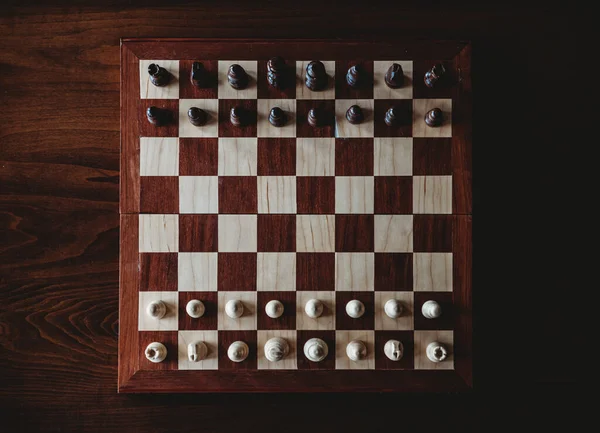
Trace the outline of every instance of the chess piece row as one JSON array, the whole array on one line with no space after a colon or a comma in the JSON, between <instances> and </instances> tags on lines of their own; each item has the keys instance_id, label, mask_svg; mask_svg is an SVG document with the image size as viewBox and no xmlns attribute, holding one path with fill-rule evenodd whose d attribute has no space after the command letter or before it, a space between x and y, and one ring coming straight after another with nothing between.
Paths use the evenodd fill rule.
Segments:
<instances>
[{"instance_id":1,"label":"chess piece row","mask_svg":"<svg viewBox=\"0 0 600 433\"><path fill-rule=\"evenodd\" d=\"M284 59L280 55L267 60L267 81L272 87L280 89L293 84L291 72ZM326 88L329 80L324 63L320 61L310 61L306 67L305 82L306 87L313 91L320 91ZM242 90L246 88L250 81L249 75L240 64L233 64L228 68L227 77L229 85L236 90ZM364 68L357 64L350 67L346 74L346 84L353 88L359 88L370 84L371 80ZM397 63L391 63L384 76L384 81L387 86L393 89L403 87L405 83L403 67ZM206 88L212 85L210 77L203 63L196 61L192 64L190 80L193 85L200 88ZM171 81L171 73L159 65L154 63L149 65L148 72L152 84L160 87L165 86ZM437 64L424 74L424 83L429 87L434 87L436 83L446 72L443 64Z\"/></svg>"}]
</instances>

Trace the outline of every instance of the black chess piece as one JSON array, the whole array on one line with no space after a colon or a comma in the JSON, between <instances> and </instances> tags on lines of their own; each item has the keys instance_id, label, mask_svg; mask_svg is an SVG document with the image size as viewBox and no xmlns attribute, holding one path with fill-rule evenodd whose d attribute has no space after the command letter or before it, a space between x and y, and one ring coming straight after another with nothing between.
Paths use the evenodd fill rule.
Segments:
<instances>
[{"instance_id":1,"label":"black chess piece","mask_svg":"<svg viewBox=\"0 0 600 433\"><path fill-rule=\"evenodd\" d=\"M190 76L190 79L193 85L200 88L204 88L208 87L208 73L204 67L203 63L195 61L193 62Z\"/></svg>"},{"instance_id":2,"label":"black chess piece","mask_svg":"<svg viewBox=\"0 0 600 433\"><path fill-rule=\"evenodd\" d=\"M246 72L243 67L238 64L232 64L229 68L227 73L228 81L231 86L232 87L237 90L241 90L247 87L249 80L248 74Z\"/></svg>"},{"instance_id":3,"label":"black chess piece","mask_svg":"<svg viewBox=\"0 0 600 433\"><path fill-rule=\"evenodd\" d=\"M433 109L428 111L425 116L425 122L428 126L432 127L436 127L441 125L443 122L443 113L441 109L437 108L433 108Z\"/></svg>"},{"instance_id":4,"label":"black chess piece","mask_svg":"<svg viewBox=\"0 0 600 433\"><path fill-rule=\"evenodd\" d=\"M171 76L169 72L164 68L158 65L153 63L148 66L148 73L150 77L150 81L151 81L153 85L161 87L166 85L169 83Z\"/></svg>"},{"instance_id":5,"label":"black chess piece","mask_svg":"<svg viewBox=\"0 0 600 433\"><path fill-rule=\"evenodd\" d=\"M346 117L348 121L352 124L357 124L361 123L364 119L364 115L362 109L357 105L353 105L347 110L346 115Z\"/></svg>"},{"instance_id":6,"label":"black chess piece","mask_svg":"<svg viewBox=\"0 0 600 433\"><path fill-rule=\"evenodd\" d=\"M269 117L269 121L273 126L280 127L286 124L287 117L285 113L282 109L278 107L275 107L270 110Z\"/></svg>"},{"instance_id":7,"label":"black chess piece","mask_svg":"<svg viewBox=\"0 0 600 433\"><path fill-rule=\"evenodd\" d=\"M168 123L170 116L170 112L167 110L159 108L155 106L149 106L146 111L146 115L149 122L150 123L156 126L161 126Z\"/></svg>"},{"instance_id":8,"label":"black chess piece","mask_svg":"<svg viewBox=\"0 0 600 433\"><path fill-rule=\"evenodd\" d=\"M188 111L188 116L190 123L191 123L195 126L202 126L206 124L207 119L207 115L205 111L197 107L191 107Z\"/></svg>"},{"instance_id":9,"label":"black chess piece","mask_svg":"<svg viewBox=\"0 0 600 433\"><path fill-rule=\"evenodd\" d=\"M323 63L319 61L311 61L306 68L306 76L305 83L307 87L311 90L316 91L323 90L327 86L328 78L326 72L325 67Z\"/></svg>"},{"instance_id":10,"label":"black chess piece","mask_svg":"<svg viewBox=\"0 0 600 433\"><path fill-rule=\"evenodd\" d=\"M324 114L322 110L317 108L311 108L308 113L307 119L310 126L315 127L319 127L323 125L324 121Z\"/></svg>"},{"instance_id":11,"label":"black chess piece","mask_svg":"<svg viewBox=\"0 0 600 433\"><path fill-rule=\"evenodd\" d=\"M397 109L393 106L386 111L384 122L385 121L386 125L391 127L394 126L398 125L399 121L398 117L398 113Z\"/></svg>"},{"instance_id":12,"label":"black chess piece","mask_svg":"<svg viewBox=\"0 0 600 433\"><path fill-rule=\"evenodd\" d=\"M237 127L243 126L244 122L244 111L242 107L238 106L231 108L230 113L230 120L231 124Z\"/></svg>"},{"instance_id":13,"label":"black chess piece","mask_svg":"<svg viewBox=\"0 0 600 433\"><path fill-rule=\"evenodd\" d=\"M279 88L283 88L285 84L286 72L287 66L284 59L280 56L276 56L268 60L267 65L267 80L272 87Z\"/></svg>"},{"instance_id":14,"label":"black chess piece","mask_svg":"<svg viewBox=\"0 0 600 433\"><path fill-rule=\"evenodd\" d=\"M404 84L404 76L402 66L396 63L393 63L386 72L385 77L385 82L388 87L393 88L401 88Z\"/></svg>"},{"instance_id":15,"label":"black chess piece","mask_svg":"<svg viewBox=\"0 0 600 433\"><path fill-rule=\"evenodd\" d=\"M433 88L436 83L446 72L445 67L441 64L435 64L430 70L425 73L424 77L424 81L427 87Z\"/></svg>"},{"instance_id":16,"label":"black chess piece","mask_svg":"<svg viewBox=\"0 0 600 433\"><path fill-rule=\"evenodd\" d=\"M366 79L365 78L366 73L361 66L357 65L352 65L347 72L346 77L347 84L351 87L356 88L360 87Z\"/></svg>"}]
</instances>

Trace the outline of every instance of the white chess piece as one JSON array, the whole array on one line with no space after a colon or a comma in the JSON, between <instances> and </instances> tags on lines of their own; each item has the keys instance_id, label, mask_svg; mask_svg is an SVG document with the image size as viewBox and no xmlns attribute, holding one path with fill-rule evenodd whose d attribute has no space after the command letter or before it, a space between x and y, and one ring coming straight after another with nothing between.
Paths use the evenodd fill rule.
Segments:
<instances>
[{"instance_id":1,"label":"white chess piece","mask_svg":"<svg viewBox=\"0 0 600 433\"><path fill-rule=\"evenodd\" d=\"M431 300L429 300L424 303L421 310L424 317L430 319L441 317L442 311L441 307L438 302Z\"/></svg>"},{"instance_id":2,"label":"white chess piece","mask_svg":"<svg viewBox=\"0 0 600 433\"><path fill-rule=\"evenodd\" d=\"M346 353L349 359L356 362L365 359L367 355L367 348L364 342L358 340L354 340L347 344Z\"/></svg>"},{"instance_id":3,"label":"white chess piece","mask_svg":"<svg viewBox=\"0 0 600 433\"><path fill-rule=\"evenodd\" d=\"M158 320L162 319L165 315L167 310L166 306L164 302L160 300L156 300L158 301L153 301L149 303L146 310L148 315L153 318Z\"/></svg>"},{"instance_id":4,"label":"white chess piece","mask_svg":"<svg viewBox=\"0 0 600 433\"><path fill-rule=\"evenodd\" d=\"M399 301L395 299L390 299L385 303L384 308L384 310L387 316L393 319L399 318L402 315L403 311L403 307L400 301Z\"/></svg>"},{"instance_id":5,"label":"white chess piece","mask_svg":"<svg viewBox=\"0 0 600 433\"><path fill-rule=\"evenodd\" d=\"M286 357L289 353L289 346L288 342L284 339L279 337L275 337L270 339L266 342L264 347L265 357L271 362L277 362L281 360Z\"/></svg>"},{"instance_id":6,"label":"white chess piece","mask_svg":"<svg viewBox=\"0 0 600 433\"><path fill-rule=\"evenodd\" d=\"M404 351L403 345L400 341L396 340L388 340L384 347L384 352L387 357L388 358L393 361L399 361L403 357Z\"/></svg>"},{"instance_id":7,"label":"white chess piece","mask_svg":"<svg viewBox=\"0 0 600 433\"><path fill-rule=\"evenodd\" d=\"M226 315L233 319L236 319L242 316L244 311L244 307L243 303L239 300L230 300L226 303L225 308Z\"/></svg>"},{"instance_id":8,"label":"white chess piece","mask_svg":"<svg viewBox=\"0 0 600 433\"><path fill-rule=\"evenodd\" d=\"M311 299L306 302L305 309L305 313L311 318L315 319L319 317L323 314L324 307L322 302L316 299Z\"/></svg>"},{"instance_id":9,"label":"white chess piece","mask_svg":"<svg viewBox=\"0 0 600 433\"><path fill-rule=\"evenodd\" d=\"M167 349L162 343L158 342L151 342L145 350L145 355L148 360L154 363L159 363L165 360L167 355Z\"/></svg>"},{"instance_id":10,"label":"white chess piece","mask_svg":"<svg viewBox=\"0 0 600 433\"><path fill-rule=\"evenodd\" d=\"M438 342L432 342L427 346L426 350L426 354L429 360L436 363L444 361L447 357L448 353L444 345Z\"/></svg>"},{"instance_id":11,"label":"white chess piece","mask_svg":"<svg viewBox=\"0 0 600 433\"><path fill-rule=\"evenodd\" d=\"M271 300L266 304L265 309L267 315L271 318L278 318L282 316L284 311L284 306L280 301L276 300Z\"/></svg>"},{"instance_id":12,"label":"white chess piece","mask_svg":"<svg viewBox=\"0 0 600 433\"><path fill-rule=\"evenodd\" d=\"M208 353L208 349L205 343L201 341L197 341L189 344L188 347L188 357L189 361L193 362L197 362L205 359Z\"/></svg>"},{"instance_id":13,"label":"white chess piece","mask_svg":"<svg viewBox=\"0 0 600 433\"><path fill-rule=\"evenodd\" d=\"M359 318L363 316L365 312L365 307L364 305L361 301L357 300L352 300L347 303L346 308L346 313L352 318Z\"/></svg>"},{"instance_id":14,"label":"white chess piece","mask_svg":"<svg viewBox=\"0 0 600 433\"><path fill-rule=\"evenodd\" d=\"M234 341L229 347L227 353L230 360L234 362L242 362L248 357L249 353L249 347L245 342L241 341Z\"/></svg>"},{"instance_id":15,"label":"white chess piece","mask_svg":"<svg viewBox=\"0 0 600 433\"><path fill-rule=\"evenodd\" d=\"M323 360L327 357L328 353L328 347L325 341L321 339L317 338L311 338L305 343L304 348L304 355L311 361L315 362L319 362Z\"/></svg>"},{"instance_id":16,"label":"white chess piece","mask_svg":"<svg viewBox=\"0 0 600 433\"><path fill-rule=\"evenodd\" d=\"M205 312L205 306L200 300L194 299L188 302L186 306L186 311L189 316L193 318L199 318L203 316Z\"/></svg>"}]
</instances>

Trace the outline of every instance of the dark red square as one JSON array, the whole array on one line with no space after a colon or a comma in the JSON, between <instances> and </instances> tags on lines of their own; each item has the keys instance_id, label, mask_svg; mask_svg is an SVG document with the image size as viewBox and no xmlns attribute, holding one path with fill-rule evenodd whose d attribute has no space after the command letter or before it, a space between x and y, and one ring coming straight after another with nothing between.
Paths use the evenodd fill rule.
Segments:
<instances>
[{"instance_id":1,"label":"dark red square","mask_svg":"<svg viewBox=\"0 0 600 433\"><path fill-rule=\"evenodd\" d=\"M359 292L355 291L341 292L339 290L336 294L336 330L370 330L374 329L374 292ZM365 312L363 316L359 318L351 318L346 312L346 306L348 302L355 299L361 301L365 307Z\"/></svg>"},{"instance_id":2,"label":"dark red square","mask_svg":"<svg viewBox=\"0 0 600 433\"><path fill-rule=\"evenodd\" d=\"M218 331L218 366L219 370L257 370L257 331ZM249 355L243 362L234 362L230 360L227 354L228 349L231 344L237 341L243 341L249 346Z\"/></svg>"},{"instance_id":3,"label":"dark red square","mask_svg":"<svg viewBox=\"0 0 600 433\"><path fill-rule=\"evenodd\" d=\"M414 322L415 330L452 330L454 327L454 316L453 296L452 292L414 292ZM436 301L440 304L442 312L440 317L432 319L425 318L422 313L422 307L425 302L430 300Z\"/></svg>"},{"instance_id":4,"label":"dark red square","mask_svg":"<svg viewBox=\"0 0 600 433\"><path fill-rule=\"evenodd\" d=\"M299 370L335 370L335 354L336 350L335 345L335 331L325 331L309 330L303 331L297 330L297 366ZM306 342L312 338L319 338L325 342L328 348L328 353L325 359L319 362L312 362L305 357L303 349Z\"/></svg>"},{"instance_id":5,"label":"dark red square","mask_svg":"<svg viewBox=\"0 0 600 433\"><path fill-rule=\"evenodd\" d=\"M413 331L375 331L375 368L378 370L414 369L414 335ZM385 354L384 350L385 344L390 340L396 340L401 342L403 347L403 357L398 361L391 361Z\"/></svg>"},{"instance_id":6,"label":"dark red square","mask_svg":"<svg viewBox=\"0 0 600 433\"><path fill-rule=\"evenodd\" d=\"M219 99L219 129L218 133L219 137L257 137L257 99ZM237 106L242 107L244 114L244 123L240 126L234 126L230 121L230 110Z\"/></svg>"},{"instance_id":7,"label":"dark red square","mask_svg":"<svg viewBox=\"0 0 600 433\"><path fill-rule=\"evenodd\" d=\"M179 214L179 252L214 252L218 251L218 214Z\"/></svg>"},{"instance_id":8,"label":"dark red square","mask_svg":"<svg viewBox=\"0 0 600 433\"><path fill-rule=\"evenodd\" d=\"M292 252L296 251L296 214L283 215L259 214L257 218L257 247L259 252Z\"/></svg>"},{"instance_id":9,"label":"dark red square","mask_svg":"<svg viewBox=\"0 0 600 433\"><path fill-rule=\"evenodd\" d=\"M373 83L374 65L373 61L359 60L346 61L344 60L337 60L335 68L335 82L336 92L335 90L336 99L373 99ZM361 77L362 80L358 87L354 88L348 85L346 77L348 70L356 65L363 74Z\"/></svg>"},{"instance_id":10,"label":"dark red square","mask_svg":"<svg viewBox=\"0 0 600 433\"><path fill-rule=\"evenodd\" d=\"M139 339L139 364L140 370L177 370L178 362L178 335L177 331L138 331ZM160 342L167 348L167 355L165 360L159 363L155 363L150 361L146 358L145 351L148 345L153 342Z\"/></svg>"},{"instance_id":11,"label":"dark red square","mask_svg":"<svg viewBox=\"0 0 600 433\"><path fill-rule=\"evenodd\" d=\"M257 257L256 253L218 253L218 291L256 291L257 267Z\"/></svg>"},{"instance_id":12,"label":"dark red square","mask_svg":"<svg viewBox=\"0 0 600 433\"><path fill-rule=\"evenodd\" d=\"M259 99L292 99L296 97L296 89L295 60L285 59L286 69L282 71L280 88L276 88L270 85L267 80L267 61L258 61L257 95Z\"/></svg>"},{"instance_id":13,"label":"dark red square","mask_svg":"<svg viewBox=\"0 0 600 433\"><path fill-rule=\"evenodd\" d=\"M374 99L374 133L375 137L408 137L412 136L412 99L400 100L394 100ZM385 122L386 111L393 106L397 107L396 108L398 123L394 126L388 126Z\"/></svg>"},{"instance_id":14,"label":"dark red square","mask_svg":"<svg viewBox=\"0 0 600 433\"><path fill-rule=\"evenodd\" d=\"M293 291L287 291L267 292L259 291L257 294L257 326L259 330L296 330L296 293ZM265 309L267 303L272 300L279 300L284 306L284 311L282 316L278 318L272 318L267 315Z\"/></svg>"},{"instance_id":15,"label":"dark red square","mask_svg":"<svg viewBox=\"0 0 600 433\"><path fill-rule=\"evenodd\" d=\"M219 200L219 213L226 214L257 214L257 177L253 176L221 176L219 179L219 189L218 194Z\"/></svg>"},{"instance_id":16,"label":"dark red square","mask_svg":"<svg viewBox=\"0 0 600 433\"><path fill-rule=\"evenodd\" d=\"M179 181L177 176L140 176L140 213L173 214L179 212Z\"/></svg>"},{"instance_id":17,"label":"dark red square","mask_svg":"<svg viewBox=\"0 0 600 433\"><path fill-rule=\"evenodd\" d=\"M375 253L375 259L374 282L376 291L413 291L413 258L411 253Z\"/></svg>"},{"instance_id":18,"label":"dark red square","mask_svg":"<svg viewBox=\"0 0 600 433\"><path fill-rule=\"evenodd\" d=\"M336 235L335 238L337 252L374 252L374 215L370 214L345 214L343 215L336 215L335 226Z\"/></svg>"},{"instance_id":19,"label":"dark red square","mask_svg":"<svg viewBox=\"0 0 600 433\"><path fill-rule=\"evenodd\" d=\"M452 175L452 142L451 138L413 138L413 175Z\"/></svg>"},{"instance_id":20,"label":"dark red square","mask_svg":"<svg viewBox=\"0 0 600 433\"><path fill-rule=\"evenodd\" d=\"M218 173L218 138L179 138L179 176L216 176Z\"/></svg>"},{"instance_id":21,"label":"dark red square","mask_svg":"<svg viewBox=\"0 0 600 433\"><path fill-rule=\"evenodd\" d=\"M438 60L415 60L413 63L413 98L417 99L424 98L451 98L453 89L456 85L458 81L458 76L452 62L446 61L441 62ZM434 87L430 88L426 86L424 81L425 73L438 63L443 63L446 73L435 83Z\"/></svg>"},{"instance_id":22,"label":"dark red square","mask_svg":"<svg viewBox=\"0 0 600 433\"><path fill-rule=\"evenodd\" d=\"M410 176L376 176L374 186L374 209L376 214L412 214L413 202L413 178Z\"/></svg>"},{"instance_id":23,"label":"dark red square","mask_svg":"<svg viewBox=\"0 0 600 433\"><path fill-rule=\"evenodd\" d=\"M452 252L453 215L414 215L413 220L413 252Z\"/></svg>"},{"instance_id":24,"label":"dark red square","mask_svg":"<svg viewBox=\"0 0 600 433\"><path fill-rule=\"evenodd\" d=\"M139 273L140 277L140 282L139 291L178 291L178 253L139 253L139 259L140 269Z\"/></svg>"},{"instance_id":25,"label":"dark red square","mask_svg":"<svg viewBox=\"0 0 600 433\"><path fill-rule=\"evenodd\" d=\"M335 131L335 100L296 100L296 119L297 123L296 132L296 137L319 137L323 138L330 137L334 137ZM313 108L319 110L323 115L323 121L321 126L313 127L308 122L308 112Z\"/></svg>"},{"instance_id":26,"label":"dark red square","mask_svg":"<svg viewBox=\"0 0 600 433\"><path fill-rule=\"evenodd\" d=\"M179 99L140 99L138 119L140 137L177 137L179 134ZM152 106L165 110L165 115L164 124L157 126L150 123L147 118L146 110Z\"/></svg>"},{"instance_id":27,"label":"dark red square","mask_svg":"<svg viewBox=\"0 0 600 433\"><path fill-rule=\"evenodd\" d=\"M218 60L180 60L179 75L180 99L216 99L218 96ZM192 66L195 61L199 61L204 67L206 75L206 82L205 87L199 88L192 84L191 79L191 74Z\"/></svg>"},{"instance_id":28,"label":"dark red square","mask_svg":"<svg viewBox=\"0 0 600 433\"><path fill-rule=\"evenodd\" d=\"M257 145L258 175L261 176L292 176L296 174L296 142L295 138L258 138Z\"/></svg>"},{"instance_id":29,"label":"dark red square","mask_svg":"<svg viewBox=\"0 0 600 433\"><path fill-rule=\"evenodd\" d=\"M354 138L344 139L336 138L335 143L335 172L336 176L372 176L374 171L374 162L373 138Z\"/></svg>"},{"instance_id":30,"label":"dark red square","mask_svg":"<svg viewBox=\"0 0 600 433\"><path fill-rule=\"evenodd\" d=\"M216 330L218 322L218 297L217 292L179 292L178 321L179 319L179 330ZM187 303L193 299L201 301L204 304L205 310L204 314L199 318L193 318L189 316L186 310Z\"/></svg>"},{"instance_id":31,"label":"dark red square","mask_svg":"<svg viewBox=\"0 0 600 433\"><path fill-rule=\"evenodd\" d=\"M335 290L335 253L296 253L296 291L331 291Z\"/></svg>"},{"instance_id":32,"label":"dark red square","mask_svg":"<svg viewBox=\"0 0 600 433\"><path fill-rule=\"evenodd\" d=\"M296 177L297 214L335 214L335 177L331 176L329 177Z\"/></svg>"}]
</instances>

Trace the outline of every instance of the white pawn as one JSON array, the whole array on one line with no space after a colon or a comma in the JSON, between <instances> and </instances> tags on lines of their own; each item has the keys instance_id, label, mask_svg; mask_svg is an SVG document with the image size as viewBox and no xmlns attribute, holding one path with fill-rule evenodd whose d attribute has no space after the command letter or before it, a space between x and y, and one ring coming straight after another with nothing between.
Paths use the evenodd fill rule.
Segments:
<instances>
[{"instance_id":1,"label":"white pawn","mask_svg":"<svg viewBox=\"0 0 600 433\"><path fill-rule=\"evenodd\" d=\"M151 317L158 320L162 319L165 315L167 310L166 306L164 302L160 300L156 301L152 301L147 307L147 314Z\"/></svg>"},{"instance_id":2,"label":"white pawn","mask_svg":"<svg viewBox=\"0 0 600 433\"><path fill-rule=\"evenodd\" d=\"M398 300L394 299L390 299L385 303L384 308L384 310L387 316L393 319L399 318L402 315L403 309L402 305Z\"/></svg>"},{"instance_id":3,"label":"white pawn","mask_svg":"<svg viewBox=\"0 0 600 433\"><path fill-rule=\"evenodd\" d=\"M424 302L421 310L424 317L430 319L432 319L440 317L442 313L442 309L438 302L431 300Z\"/></svg>"},{"instance_id":4,"label":"white pawn","mask_svg":"<svg viewBox=\"0 0 600 433\"><path fill-rule=\"evenodd\" d=\"M346 313L352 318L359 318L363 316L365 312L365 307L364 305L361 301L357 300L352 300L347 303L346 308Z\"/></svg>"},{"instance_id":5,"label":"white pawn","mask_svg":"<svg viewBox=\"0 0 600 433\"><path fill-rule=\"evenodd\" d=\"M390 360L395 361L399 361L403 356L404 349L403 345L400 341L396 340L388 340L384 347L384 353Z\"/></svg>"},{"instance_id":6,"label":"white pawn","mask_svg":"<svg viewBox=\"0 0 600 433\"><path fill-rule=\"evenodd\" d=\"M322 302L316 299L312 299L308 300L305 306L305 311L307 315L311 318L315 319L319 317L323 314L324 307Z\"/></svg>"},{"instance_id":7,"label":"white pawn","mask_svg":"<svg viewBox=\"0 0 600 433\"><path fill-rule=\"evenodd\" d=\"M305 343L304 348L304 356L311 361L315 362L319 362L323 360L327 357L328 353L328 347L326 342L321 339L317 338L311 338Z\"/></svg>"},{"instance_id":8,"label":"white pawn","mask_svg":"<svg viewBox=\"0 0 600 433\"><path fill-rule=\"evenodd\" d=\"M288 342L284 339L279 337L275 337L270 339L266 342L264 347L265 357L271 362L277 362L281 360L286 357L289 353L289 346Z\"/></svg>"},{"instance_id":9,"label":"white pawn","mask_svg":"<svg viewBox=\"0 0 600 433\"><path fill-rule=\"evenodd\" d=\"M448 353L444 345L438 342L432 342L427 346L426 350L426 354L429 360L436 363L443 361L447 358Z\"/></svg>"},{"instance_id":10,"label":"white pawn","mask_svg":"<svg viewBox=\"0 0 600 433\"><path fill-rule=\"evenodd\" d=\"M205 312L205 306L200 300L194 299L188 302L186 306L186 311L189 316L193 318L199 318L203 316Z\"/></svg>"},{"instance_id":11,"label":"white pawn","mask_svg":"<svg viewBox=\"0 0 600 433\"><path fill-rule=\"evenodd\" d=\"M226 315L233 319L237 319L243 315L244 309L243 303L239 300L230 300L226 303L225 308Z\"/></svg>"},{"instance_id":12,"label":"white pawn","mask_svg":"<svg viewBox=\"0 0 600 433\"><path fill-rule=\"evenodd\" d=\"M346 353L349 359L356 362L365 359L367 355L367 348L363 341L358 340L354 340L347 344Z\"/></svg>"},{"instance_id":13,"label":"white pawn","mask_svg":"<svg viewBox=\"0 0 600 433\"><path fill-rule=\"evenodd\" d=\"M271 300L266 304L265 309L267 315L271 318L278 318L282 316L284 311L284 306L280 301L276 300Z\"/></svg>"},{"instance_id":14,"label":"white pawn","mask_svg":"<svg viewBox=\"0 0 600 433\"><path fill-rule=\"evenodd\" d=\"M148 360L154 363L159 363L165 360L167 355L167 349L162 343L158 342L151 342L145 350L145 355Z\"/></svg>"},{"instance_id":15,"label":"white pawn","mask_svg":"<svg viewBox=\"0 0 600 433\"><path fill-rule=\"evenodd\" d=\"M201 341L197 341L188 345L188 357L189 361L193 362L197 362L202 360L206 358L208 351L208 349L205 343Z\"/></svg>"},{"instance_id":16,"label":"white pawn","mask_svg":"<svg viewBox=\"0 0 600 433\"><path fill-rule=\"evenodd\" d=\"M245 342L241 341L235 341L229 347L227 353L230 360L234 362L241 362L245 360L248 356L249 352L249 347Z\"/></svg>"}]
</instances>

